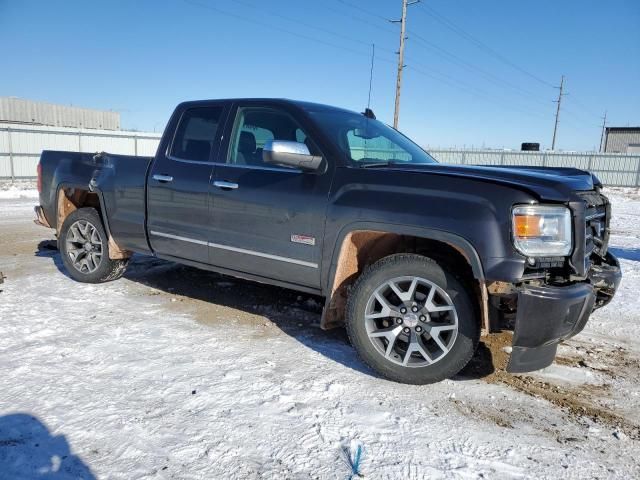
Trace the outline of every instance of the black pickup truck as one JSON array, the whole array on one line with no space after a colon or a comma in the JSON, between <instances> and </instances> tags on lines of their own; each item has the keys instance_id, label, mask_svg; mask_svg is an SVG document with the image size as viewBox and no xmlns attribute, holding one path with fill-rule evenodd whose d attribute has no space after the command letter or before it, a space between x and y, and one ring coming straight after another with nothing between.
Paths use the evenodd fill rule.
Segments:
<instances>
[{"instance_id":1,"label":"black pickup truck","mask_svg":"<svg viewBox=\"0 0 640 480\"><path fill-rule=\"evenodd\" d=\"M320 295L326 298L321 327L346 326L351 341L363 360L381 375L399 382L426 384L454 376L470 361L480 337L510 327L514 332L508 371L521 373L551 365L559 342L580 332L593 310L610 302L622 277L617 259L607 251L611 208L595 175L572 168L533 168L442 165L402 134L377 120L369 109L362 113L306 102L270 99L237 99L187 102L176 107L154 158L53 151L43 151L39 165L40 206L36 207L36 222L56 230L60 252L69 275L81 282L113 281L122 275L133 252Z\"/></svg>"}]
</instances>

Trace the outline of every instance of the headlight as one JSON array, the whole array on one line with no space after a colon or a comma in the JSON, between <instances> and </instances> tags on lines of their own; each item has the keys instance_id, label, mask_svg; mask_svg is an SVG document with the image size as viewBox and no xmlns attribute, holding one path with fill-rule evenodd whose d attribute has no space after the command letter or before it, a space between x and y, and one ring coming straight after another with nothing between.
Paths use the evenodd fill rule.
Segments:
<instances>
[{"instance_id":1,"label":"headlight","mask_svg":"<svg viewBox=\"0 0 640 480\"><path fill-rule=\"evenodd\" d=\"M563 206L528 205L514 207L512 211L512 220L513 242L516 249L521 253L529 257L544 256L568 256L572 250L572 240L571 213L569 209Z\"/></svg>"}]
</instances>

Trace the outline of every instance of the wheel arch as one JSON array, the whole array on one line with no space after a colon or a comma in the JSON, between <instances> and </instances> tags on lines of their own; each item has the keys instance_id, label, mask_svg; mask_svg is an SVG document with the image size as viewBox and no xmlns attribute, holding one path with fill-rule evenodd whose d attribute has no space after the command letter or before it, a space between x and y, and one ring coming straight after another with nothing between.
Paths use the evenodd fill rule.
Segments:
<instances>
[{"instance_id":1,"label":"wheel arch","mask_svg":"<svg viewBox=\"0 0 640 480\"><path fill-rule=\"evenodd\" d=\"M476 250L468 240L454 233L429 228L381 223L358 222L344 227L337 237L331 257L331 261L324 284L326 295L326 301L321 320L321 327L327 329L342 325L349 289L367 266L386 256L397 253L418 253L450 266L456 274L471 284L474 288L483 331L489 331L488 295L481 260Z\"/></svg>"},{"instance_id":2,"label":"wheel arch","mask_svg":"<svg viewBox=\"0 0 640 480\"><path fill-rule=\"evenodd\" d=\"M90 207L96 209L105 229L108 237L109 253L109 258L113 260L130 258L132 253L120 247L113 238L110 230L102 191L96 188L90 189L85 185L79 185L71 183L61 183L57 188L55 206L56 232L57 236L59 236L63 224L68 215L80 208Z\"/></svg>"}]
</instances>

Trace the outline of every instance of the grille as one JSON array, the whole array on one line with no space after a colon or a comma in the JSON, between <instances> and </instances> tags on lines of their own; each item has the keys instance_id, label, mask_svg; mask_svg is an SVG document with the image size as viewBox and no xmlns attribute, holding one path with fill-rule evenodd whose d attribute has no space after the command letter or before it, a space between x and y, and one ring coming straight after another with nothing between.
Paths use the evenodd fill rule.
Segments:
<instances>
[{"instance_id":1,"label":"grille","mask_svg":"<svg viewBox=\"0 0 640 480\"><path fill-rule=\"evenodd\" d=\"M586 202L585 217L585 243L584 252L585 270L588 270L591 264L591 259L594 254L602 257L606 255L609 237L610 204L605 196L595 192L582 192L578 194Z\"/></svg>"}]
</instances>

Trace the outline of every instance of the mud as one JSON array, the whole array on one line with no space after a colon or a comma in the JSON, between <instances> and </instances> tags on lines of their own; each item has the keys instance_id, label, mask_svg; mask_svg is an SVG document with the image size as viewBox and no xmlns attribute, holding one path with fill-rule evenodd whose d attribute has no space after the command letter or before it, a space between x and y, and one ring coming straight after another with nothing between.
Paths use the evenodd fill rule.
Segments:
<instances>
[{"instance_id":1,"label":"mud","mask_svg":"<svg viewBox=\"0 0 640 480\"><path fill-rule=\"evenodd\" d=\"M487 411L489 410L455 399L450 399L451 402L459 412L465 415L494 424L504 428L513 429L514 427L509 417L509 413L506 408L502 408L495 412Z\"/></svg>"},{"instance_id":2,"label":"mud","mask_svg":"<svg viewBox=\"0 0 640 480\"><path fill-rule=\"evenodd\" d=\"M167 308L172 312L192 315L201 324L214 326L220 322L244 323L251 326L249 335L258 337L304 331L317 342L347 341L334 333L317 331L311 326L319 322L322 305L322 299L276 287L231 278L150 258L135 256L124 278L137 285L131 288L130 295L159 295L165 297ZM512 338L511 332L502 332L482 339L475 357L460 375L508 387L516 391L542 399L559 408L578 424L584 425L587 419L625 433L631 439L640 440L639 422L634 417L626 418L610 408L613 385L618 378L637 385L640 359L634 357L622 346L595 347L593 343L571 340L556 361L560 365L597 372L605 381L599 385L588 384L574 385L557 384L528 375L512 375L505 372ZM29 211L24 219L3 218L1 223L0 248L3 258L0 268L10 279L30 273L23 259L30 254L57 259L56 253L40 241L53 239L53 231L32 224ZM487 409L452 399L455 408L466 415L482 419L510 429L527 414L511 412L508 405ZM558 437L558 441L568 442L573 440ZM536 422L532 417L526 422Z\"/></svg>"},{"instance_id":3,"label":"mud","mask_svg":"<svg viewBox=\"0 0 640 480\"><path fill-rule=\"evenodd\" d=\"M585 384L575 386L561 385L538 379L528 375L516 375L505 372L509 357L508 348L511 344L512 332L502 332L483 339L480 347L489 350L494 370L482 378L485 382L496 384L501 384L528 395L541 398L562 409L578 423L585 418L623 432L632 439L640 441L640 424L623 417L601 403L607 400L611 392L611 383L605 383L601 385ZM587 368L609 374L613 377L617 375L631 375L640 368L640 364L637 359L630 358L622 346L611 351L601 352L607 359L608 368L591 368L586 358L559 356L557 364L574 367Z\"/></svg>"},{"instance_id":4,"label":"mud","mask_svg":"<svg viewBox=\"0 0 640 480\"><path fill-rule=\"evenodd\" d=\"M150 259L136 259L132 273L128 274L131 280L141 281L155 290L144 289L148 294L165 296L168 300L167 307L170 311L191 315L202 324L214 326L220 322L232 322L251 326L251 337L257 338L282 334L288 331L306 329L318 323L322 307L321 301L315 297L279 288L231 278L221 275ZM482 338L478 352L470 364L462 373L462 377L480 378L487 383L504 385L523 393L545 400L562 409L578 423L585 418L621 431L633 439L640 439L640 427L600 403L609 399L611 384L596 385L588 384L573 386L556 384L526 375L514 375L506 372L513 333L505 331ZM640 363L628 356L623 348L596 352L579 345L575 348L579 356L558 356L558 364L606 373L609 377L632 375L640 369ZM460 412L506 428L513 428L513 423L523 418L511 415L508 408L490 411L452 399L453 404ZM599 367L599 357L606 357L605 367ZM144 271L143 278L137 278L136 270Z\"/></svg>"},{"instance_id":5,"label":"mud","mask_svg":"<svg viewBox=\"0 0 640 480\"><path fill-rule=\"evenodd\" d=\"M252 335L259 336L276 334L282 330L301 328L310 328L319 324L323 303L319 297L277 287L229 277L216 273L142 256L134 256L124 277L146 288L137 288L136 291L145 295L159 295L166 299L166 308L173 313L188 314L201 324L214 327L224 322L250 326Z\"/></svg>"},{"instance_id":6,"label":"mud","mask_svg":"<svg viewBox=\"0 0 640 480\"><path fill-rule=\"evenodd\" d=\"M620 378L625 378L633 380L637 380L640 369L640 359L632 356L625 347L618 345L607 347L594 349L592 345L586 344L582 342L571 340L570 345L575 352L575 355L569 354L564 354L556 356L556 363L567 366L573 367L586 368L604 374L613 379Z\"/></svg>"}]
</instances>

